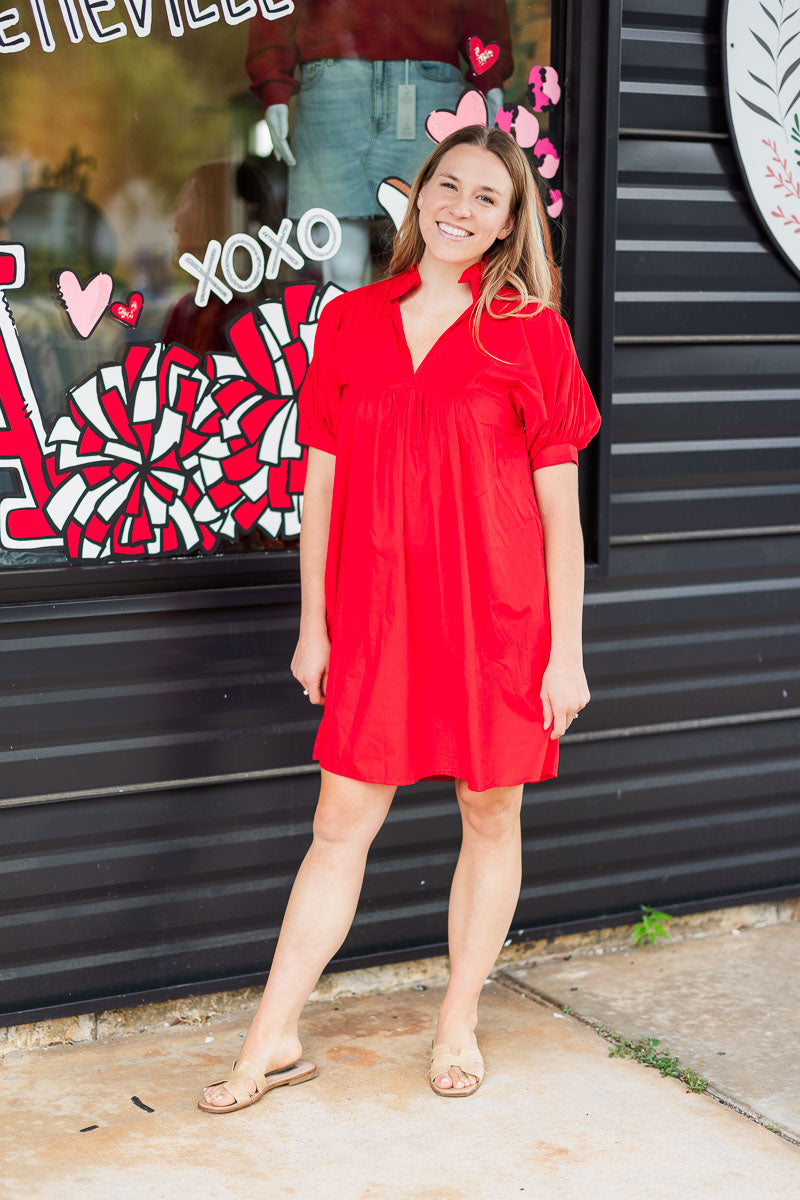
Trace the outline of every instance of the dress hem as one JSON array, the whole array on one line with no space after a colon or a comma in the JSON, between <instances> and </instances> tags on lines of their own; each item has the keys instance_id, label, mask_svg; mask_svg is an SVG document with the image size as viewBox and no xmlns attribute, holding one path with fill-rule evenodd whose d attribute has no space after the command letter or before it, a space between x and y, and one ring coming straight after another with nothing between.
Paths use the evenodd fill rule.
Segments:
<instances>
[{"instance_id":1,"label":"dress hem","mask_svg":"<svg viewBox=\"0 0 800 1200\"><path fill-rule=\"evenodd\" d=\"M312 761L317 761L320 766L334 774L359 781L385 786L401 787L424 781L455 779L463 779L471 791L479 792L499 787L509 787L521 784L542 782L559 777L557 770L539 775L534 778L530 774L526 774L524 778L506 782L495 782L476 787L463 775L452 769L448 772L431 772L411 778L398 781L369 779L351 769L343 770L337 770L322 763L316 756L312 755Z\"/></svg>"}]
</instances>

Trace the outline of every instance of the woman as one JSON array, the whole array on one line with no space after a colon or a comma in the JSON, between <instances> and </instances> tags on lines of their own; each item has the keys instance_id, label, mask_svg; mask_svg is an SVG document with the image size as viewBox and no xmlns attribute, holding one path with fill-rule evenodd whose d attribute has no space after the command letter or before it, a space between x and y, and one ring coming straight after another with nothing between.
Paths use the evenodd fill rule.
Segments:
<instances>
[{"instance_id":1,"label":"woman","mask_svg":"<svg viewBox=\"0 0 800 1200\"><path fill-rule=\"evenodd\" d=\"M577 452L596 434L600 419L563 318L556 312L542 203L525 157L512 138L499 129L473 126L449 134L422 166L397 236L388 279L334 298L319 316L313 361L299 397L299 440L310 446L301 535L302 608L299 639L290 668L314 704L326 705L312 755L320 761L321 784L311 843L291 893L264 994L229 1080L205 1088L204 1111L230 1111L256 1101L271 1087L312 1077L317 1068L302 1059L297 1020L323 969L347 936L359 899L368 849L387 814L397 786L428 778L454 778L464 834L450 895L449 940L451 975L437 1019L429 1077L438 1095L465 1096L475 1092L485 1072L475 1034L481 988L506 938L522 885L520 811L524 783L557 775L558 740L590 698L580 649L584 564L578 504Z\"/></svg>"}]
</instances>

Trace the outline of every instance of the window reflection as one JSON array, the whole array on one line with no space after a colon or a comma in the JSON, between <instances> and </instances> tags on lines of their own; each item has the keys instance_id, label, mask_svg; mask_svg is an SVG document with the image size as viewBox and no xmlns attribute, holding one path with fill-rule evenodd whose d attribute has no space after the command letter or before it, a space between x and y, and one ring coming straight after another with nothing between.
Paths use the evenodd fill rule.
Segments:
<instances>
[{"instance_id":1,"label":"window reflection","mask_svg":"<svg viewBox=\"0 0 800 1200\"><path fill-rule=\"evenodd\" d=\"M62 22L71 5L47 6L55 49L46 54L30 12L2 33L5 47L17 35L31 38L26 50L4 53L0 85L0 239L25 245L28 273L25 287L7 293L33 388L46 428L68 410L68 390L130 346L161 341L179 343L200 356L228 353L227 328L238 315L277 298L289 283L335 284L347 290L383 276L395 227L379 197L380 181L391 178L402 192L432 147L424 125L432 110L454 110L467 87L484 95L490 122L503 104L525 104L531 66L550 63L551 0L442 0L438 3L295 2L291 13L275 18L279 4L243 3L208 7L219 15L201 28L184 19L177 37L173 10L155 11L148 35L131 25L131 5L103 13L106 29L117 23L125 32L101 41L87 34L76 44ZM342 239L337 255L320 261L304 253L299 267L281 258L277 270L246 290L231 285L229 300L212 291L205 305L196 304L196 281L179 263L187 252L202 264L210 242L225 246L234 235L247 235L269 261L269 249L258 231L278 231L286 217L293 223L287 244L300 254L296 222L311 208L326 208L340 220ZM101 273L112 277L114 302L139 294L143 302L136 323L126 324L105 312L88 337L77 336L59 300L54 277L67 267L84 283ZM296 545L296 537L276 537L258 528L219 544L217 550L268 549ZM54 550L6 551L2 562L26 565L65 558ZM246 281L254 261L239 247L232 252L231 279ZM14 471L0 469L0 498L23 494ZM549 113L537 113L542 134L549 130ZM310 235L318 244L325 232L318 228Z\"/></svg>"}]
</instances>

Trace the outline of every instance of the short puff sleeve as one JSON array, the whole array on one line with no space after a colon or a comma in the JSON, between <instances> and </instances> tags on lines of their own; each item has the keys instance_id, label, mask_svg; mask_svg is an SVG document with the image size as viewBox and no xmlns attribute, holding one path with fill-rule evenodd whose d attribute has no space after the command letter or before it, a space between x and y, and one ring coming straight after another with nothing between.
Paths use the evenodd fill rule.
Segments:
<instances>
[{"instance_id":1,"label":"short puff sleeve","mask_svg":"<svg viewBox=\"0 0 800 1200\"><path fill-rule=\"evenodd\" d=\"M596 434L601 424L601 417L591 391L579 363L570 331L565 319L553 310L543 309L539 317L524 320L533 357L533 370L530 378L522 381L518 395L525 427L525 437L532 471L545 467L569 462L578 463L578 454Z\"/></svg>"},{"instance_id":2,"label":"short puff sleeve","mask_svg":"<svg viewBox=\"0 0 800 1200\"><path fill-rule=\"evenodd\" d=\"M341 387L336 368L337 359L336 346L341 316L341 296L335 296L321 311L316 325L312 358L298 394L298 418L297 439L300 444L317 448L335 455L341 398Z\"/></svg>"}]
</instances>

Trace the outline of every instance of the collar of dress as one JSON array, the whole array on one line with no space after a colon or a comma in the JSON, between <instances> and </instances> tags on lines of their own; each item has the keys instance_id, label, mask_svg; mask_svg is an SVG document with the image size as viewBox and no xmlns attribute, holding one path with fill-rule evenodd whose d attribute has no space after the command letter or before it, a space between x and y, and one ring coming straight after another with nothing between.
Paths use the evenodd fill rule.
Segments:
<instances>
[{"instance_id":1,"label":"collar of dress","mask_svg":"<svg viewBox=\"0 0 800 1200\"><path fill-rule=\"evenodd\" d=\"M392 299L399 298L421 282L417 261L414 261L410 266L389 280L389 294ZM459 278L458 283L465 282L469 283L471 289L473 302L477 300L479 294L482 276L487 262L486 256L466 268Z\"/></svg>"}]
</instances>

